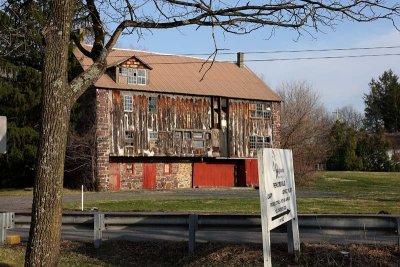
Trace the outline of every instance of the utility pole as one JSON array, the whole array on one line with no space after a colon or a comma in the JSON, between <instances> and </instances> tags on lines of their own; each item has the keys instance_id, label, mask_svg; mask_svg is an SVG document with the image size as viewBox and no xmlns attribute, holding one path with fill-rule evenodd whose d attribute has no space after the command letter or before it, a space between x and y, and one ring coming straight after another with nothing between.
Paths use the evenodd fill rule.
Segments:
<instances>
[{"instance_id":1,"label":"utility pole","mask_svg":"<svg viewBox=\"0 0 400 267\"><path fill-rule=\"evenodd\" d=\"M333 112L331 113L336 114L336 121L339 121L339 110L337 109Z\"/></svg>"}]
</instances>

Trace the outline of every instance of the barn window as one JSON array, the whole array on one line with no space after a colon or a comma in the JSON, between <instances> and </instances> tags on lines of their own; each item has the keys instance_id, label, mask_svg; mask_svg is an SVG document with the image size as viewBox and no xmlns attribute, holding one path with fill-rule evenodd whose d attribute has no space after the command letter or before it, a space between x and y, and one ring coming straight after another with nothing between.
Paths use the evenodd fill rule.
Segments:
<instances>
[{"instance_id":1,"label":"barn window","mask_svg":"<svg viewBox=\"0 0 400 267\"><path fill-rule=\"evenodd\" d=\"M128 145L133 145L134 139L134 132L132 131L125 131L125 143Z\"/></svg>"},{"instance_id":2,"label":"barn window","mask_svg":"<svg viewBox=\"0 0 400 267\"><path fill-rule=\"evenodd\" d=\"M172 164L168 163L164 163L164 174L171 174L172 172Z\"/></svg>"},{"instance_id":3,"label":"barn window","mask_svg":"<svg viewBox=\"0 0 400 267\"><path fill-rule=\"evenodd\" d=\"M146 85L146 70L142 69L138 69L137 72L137 84L140 85Z\"/></svg>"},{"instance_id":4,"label":"barn window","mask_svg":"<svg viewBox=\"0 0 400 267\"><path fill-rule=\"evenodd\" d=\"M201 132L193 132L193 138L196 139L202 139L203 137L203 133Z\"/></svg>"},{"instance_id":5,"label":"barn window","mask_svg":"<svg viewBox=\"0 0 400 267\"><path fill-rule=\"evenodd\" d=\"M137 84L137 70L135 69L129 68L128 70L127 79L127 83L130 84Z\"/></svg>"},{"instance_id":6,"label":"barn window","mask_svg":"<svg viewBox=\"0 0 400 267\"><path fill-rule=\"evenodd\" d=\"M174 137L180 139L182 136L182 132L178 131L175 131L174 133Z\"/></svg>"},{"instance_id":7,"label":"barn window","mask_svg":"<svg viewBox=\"0 0 400 267\"><path fill-rule=\"evenodd\" d=\"M124 103L123 101L124 107L124 112L132 112L133 110L133 100L132 96L125 95L124 98Z\"/></svg>"},{"instance_id":8,"label":"barn window","mask_svg":"<svg viewBox=\"0 0 400 267\"><path fill-rule=\"evenodd\" d=\"M127 78L125 83L130 84L146 85L146 70L144 69L123 68L120 68L119 71L119 75Z\"/></svg>"},{"instance_id":9,"label":"barn window","mask_svg":"<svg viewBox=\"0 0 400 267\"><path fill-rule=\"evenodd\" d=\"M151 131L153 132L149 132L149 140L152 141L157 141L158 139L158 132L157 132Z\"/></svg>"},{"instance_id":10,"label":"barn window","mask_svg":"<svg viewBox=\"0 0 400 267\"><path fill-rule=\"evenodd\" d=\"M250 117L253 118L260 118L269 119L271 116L271 108L269 104L265 103L258 103L256 104L252 104L250 107Z\"/></svg>"},{"instance_id":11,"label":"barn window","mask_svg":"<svg viewBox=\"0 0 400 267\"><path fill-rule=\"evenodd\" d=\"M134 172L134 164L126 164L126 166L125 173L128 174L133 174Z\"/></svg>"},{"instance_id":12,"label":"barn window","mask_svg":"<svg viewBox=\"0 0 400 267\"><path fill-rule=\"evenodd\" d=\"M269 136L263 136L255 135L251 135L250 138L250 149L267 148L271 147L271 137Z\"/></svg>"},{"instance_id":13,"label":"barn window","mask_svg":"<svg viewBox=\"0 0 400 267\"><path fill-rule=\"evenodd\" d=\"M198 149L199 148L204 148L204 140L193 140L193 144L194 148Z\"/></svg>"},{"instance_id":14,"label":"barn window","mask_svg":"<svg viewBox=\"0 0 400 267\"><path fill-rule=\"evenodd\" d=\"M149 97L148 102L148 112L151 113L157 113L157 97Z\"/></svg>"},{"instance_id":15,"label":"barn window","mask_svg":"<svg viewBox=\"0 0 400 267\"><path fill-rule=\"evenodd\" d=\"M119 71L120 76L125 76L123 77L127 76L128 72L128 69L126 68L120 68Z\"/></svg>"}]
</instances>

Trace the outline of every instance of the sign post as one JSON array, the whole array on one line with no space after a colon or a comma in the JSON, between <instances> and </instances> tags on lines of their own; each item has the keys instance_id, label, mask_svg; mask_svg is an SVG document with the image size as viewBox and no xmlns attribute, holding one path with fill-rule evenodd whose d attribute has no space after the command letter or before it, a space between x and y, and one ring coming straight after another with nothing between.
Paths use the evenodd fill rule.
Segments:
<instances>
[{"instance_id":1,"label":"sign post","mask_svg":"<svg viewBox=\"0 0 400 267\"><path fill-rule=\"evenodd\" d=\"M7 133L7 117L3 116L0 116L0 154L5 154L7 151L7 143L6 139Z\"/></svg>"},{"instance_id":2,"label":"sign post","mask_svg":"<svg viewBox=\"0 0 400 267\"><path fill-rule=\"evenodd\" d=\"M287 223L288 235L288 252L291 254L300 252L300 246L297 211L294 177L294 172L292 154L292 150L274 149L266 148L258 150L258 165L260 193L261 218L262 224L263 246L264 266L268 267L272 266L271 259L271 250L270 231L283 223Z\"/></svg>"}]
</instances>

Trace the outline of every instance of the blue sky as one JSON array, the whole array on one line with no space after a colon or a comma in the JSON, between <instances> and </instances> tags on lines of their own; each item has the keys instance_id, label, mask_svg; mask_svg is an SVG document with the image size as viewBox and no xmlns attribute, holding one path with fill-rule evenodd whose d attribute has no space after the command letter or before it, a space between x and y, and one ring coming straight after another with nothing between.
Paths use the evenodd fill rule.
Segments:
<instances>
[{"instance_id":1,"label":"blue sky","mask_svg":"<svg viewBox=\"0 0 400 267\"><path fill-rule=\"evenodd\" d=\"M260 62L249 62L245 63L269 85L276 90L283 82L298 81L308 81L319 95L322 103L331 111L349 104L361 112L364 110L363 95L369 91L368 84L372 78L377 78L386 70L391 69L400 76L400 56L390 56L388 57L375 57L343 59ZM248 35L237 35L217 33L217 43L219 48L229 49L229 52L250 51L296 50L359 47L400 46L400 33L388 21L371 23L353 23L349 22L338 24L335 30L324 29L324 33L313 33L312 38L309 34L298 37L296 32L289 30L279 30L269 38L269 32L267 28L259 30ZM197 30L193 27L188 27L170 30L161 30L145 33L144 37L139 39L135 36L123 36L117 46L121 48L130 48L170 54L188 54L207 53L214 50L213 41L211 37L211 30L206 28ZM245 55L245 59L265 59L274 57L283 58L298 57L348 55L392 53L400 53L400 48L394 49L367 51L334 52L314 53L308 52L292 54L288 53L276 55L267 54ZM235 55L217 57L218 59L235 60Z\"/></svg>"}]
</instances>

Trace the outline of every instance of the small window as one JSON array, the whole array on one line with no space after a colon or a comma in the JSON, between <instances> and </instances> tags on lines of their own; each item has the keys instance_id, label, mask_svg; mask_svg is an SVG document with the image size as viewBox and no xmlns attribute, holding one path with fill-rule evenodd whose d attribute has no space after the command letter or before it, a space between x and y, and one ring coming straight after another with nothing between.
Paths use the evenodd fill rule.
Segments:
<instances>
[{"instance_id":1,"label":"small window","mask_svg":"<svg viewBox=\"0 0 400 267\"><path fill-rule=\"evenodd\" d=\"M154 141L158 140L158 132L149 132L149 139L150 141Z\"/></svg>"},{"instance_id":2,"label":"small window","mask_svg":"<svg viewBox=\"0 0 400 267\"><path fill-rule=\"evenodd\" d=\"M269 136L263 136L251 135L250 138L250 149L267 148L271 147L271 137Z\"/></svg>"},{"instance_id":3,"label":"small window","mask_svg":"<svg viewBox=\"0 0 400 267\"><path fill-rule=\"evenodd\" d=\"M196 139L202 139L203 137L203 133L201 132L193 132L193 138Z\"/></svg>"},{"instance_id":4,"label":"small window","mask_svg":"<svg viewBox=\"0 0 400 267\"><path fill-rule=\"evenodd\" d=\"M251 104L250 107L250 117L253 118L257 118L270 119L271 117L271 108L269 103L259 103L255 104Z\"/></svg>"},{"instance_id":5,"label":"small window","mask_svg":"<svg viewBox=\"0 0 400 267\"><path fill-rule=\"evenodd\" d=\"M263 111L263 117L268 119L269 118L271 117L271 111L267 109L266 111Z\"/></svg>"},{"instance_id":6,"label":"small window","mask_svg":"<svg viewBox=\"0 0 400 267\"><path fill-rule=\"evenodd\" d=\"M134 137L134 132L132 131L125 131L125 138L128 139L133 139Z\"/></svg>"},{"instance_id":7,"label":"small window","mask_svg":"<svg viewBox=\"0 0 400 267\"><path fill-rule=\"evenodd\" d=\"M131 84L136 85L134 84L142 85L146 85L146 70L144 69L123 68L120 68L119 71L120 76L127 77L126 82L127 84Z\"/></svg>"},{"instance_id":8,"label":"small window","mask_svg":"<svg viewBox=\"0 0 400 267\"><path fill-rule=\"evenodd\" d=\"M268 136L264 138L264 142L266 143L270 143L271 142L271 138L272 137Z\"/></svg>"},{"instance_id":9,"label":"small window","mask_svg":"<svg viewBox=\"0 0 400 267\"><path fill-rule=\"evenodd\" d=\"M134 164L128 163L127 165L126 163L126 168L125 173L128 174L133 174L134 172Z\"/></svg>"},{"instance_id":10,"label":"small window","mask_svg":"<svg viewBox=\"0 0 400 267\"><path fill-rule=\"evenodd\" d=\"M129 69L125 68L120 68L119 71L120 76L127 76L128 72L127 70Z\"/></svg>"},{"instance_id":11,"label":"small window","mask_svg":"<svg viewBox=\"0 0 400 267\"><path fill-rule=\"evenodd\" d=\"M132 96L129 96L125 95L124 98L124 112L132 112L133 110L133 100Z\"/></svg>"},{"instance_id":12,"label":"small window","mask_svg":"<svg viewBox=\"0 0 400 267\"><path fill-rule=\"evenodd\" d=\"M125 145L132 146L134 142L134 132L132 131L125 131Z\"/></svg>"},{"instance_id":13,"label":"small window","mask_svg":"<svg viewBox=\"0 0 400 267\"><path fill-rule=\"evenodd\" d=\"M146 85L146 70L142 69L139 69L137 72L137 84L140 85Z\"/></svg>"},{"instance_id":14,"label":"small window","mask_svg":"<svg viewBox=\"0 0 400 267\"><path fill-rule=\"evenodd\" d=\"M186 131L185 133L184 131L184 138L187 139L191 139L191 132Z\"/></svg>"},{"instance_id":15,"label":"small window","mask_svg":"<svg viewBox=\"0 0 400 267\"><path fill-rule=\"evenodd\" d=\"M165 163L164 166L164 174L171 174L172 172L172 164L168 163Z\"/></svg>"},{"instance_id":16,"label":"small window","mask_svg":"<svg viewBox=\"0 0 400 267\"><path fill-rule=\"evenodd\" d=\"M204 148L204 140L194 140L193 143L194 148Z\"/></svg>"},{"instance_id":17,"label":"small window","mask_svg":"<svg viewBox=\"0 0 400 267\"><path fill-rule=\"evenodd\" d=\"M255 149L256 147L256 136L250 136L250 149Z\"/></svg>"},{"instance_id":18,"label":"small window","mask_svg":"<svg viewBox=\"0 0 400 267\"><path fill-rule=\"evenodd\" d=\"M174 137L178 139L180 139L182 136L182 132L178 131L174 132Z\"/></svg>"},{"instance_id":19,"label":"small window","mask_svg":"<svg viewBox=\"0 0 400 267\"><path fill-rule=\"evenodd\" d=\"M148 112L151 113L157 113L157 97L149 97L148 102Z\"/></svg>"}]
</instances>

